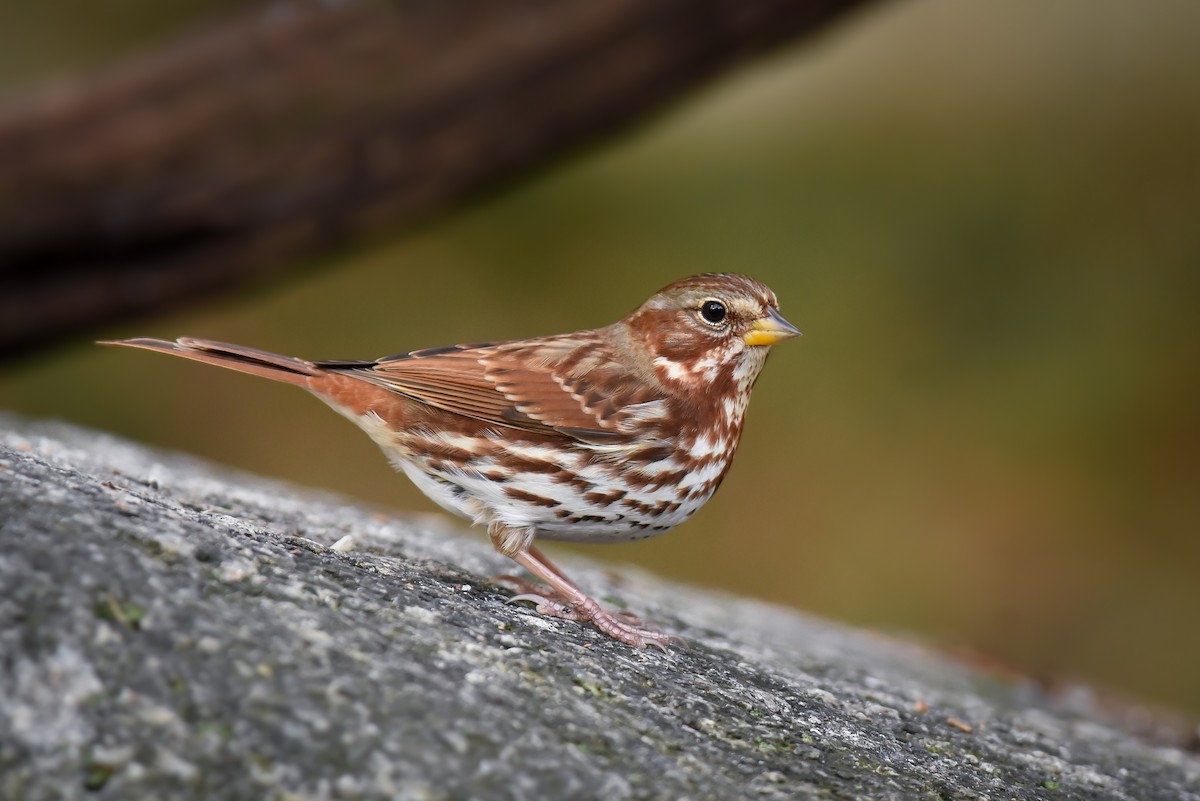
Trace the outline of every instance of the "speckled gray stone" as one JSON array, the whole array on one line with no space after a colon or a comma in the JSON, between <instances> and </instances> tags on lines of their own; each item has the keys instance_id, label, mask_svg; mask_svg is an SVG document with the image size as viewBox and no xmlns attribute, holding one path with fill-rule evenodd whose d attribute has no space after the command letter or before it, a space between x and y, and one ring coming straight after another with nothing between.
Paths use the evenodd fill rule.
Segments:
<instances>
[{"instance_id":1,"label":"speckled gray stone","mask_svg":"<svg viewBox=\"0 0 1200 801\"><path fill-rule=\"evenodd\" d=\"M260 479L79 429L0 417L0 799L672 799L1200 799L1200 760L1194 752L1129 729L1099 707L1085 689L1050 696L1031 682L980 672L912 643L846 628L767 605L672 585L635 573L621 583L605 570L569 559L571 572L610 603L623 603L690 640L689 650L635 651L580 623L543 619L482 578L511 569L478 534L463 536L448 520L384 515L338 498Z\"/></svg>"}]
</instances>

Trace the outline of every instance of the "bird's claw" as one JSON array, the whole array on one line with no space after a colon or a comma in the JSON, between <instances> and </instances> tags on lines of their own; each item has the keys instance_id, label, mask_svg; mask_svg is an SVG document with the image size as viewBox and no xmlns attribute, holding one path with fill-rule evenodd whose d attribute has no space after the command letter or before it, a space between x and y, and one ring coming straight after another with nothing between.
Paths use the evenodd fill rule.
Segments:
<instances>
[{"instance_id":1,"label":"bird's claw","mask_svg":"<svg viewBox=\"0 0 1200 801\"><path fill-rule=\"evenodd\" d=\"M505 574L492 578L493 583L505 582L516 586L519 592L506 600L507 604L531 602L538 613L551 617L580 622L590 621L599 629L615 639L637 648L654 647L664 652L669 650L668 645L677 644L686 647L686 641L679 636L666 634L653 627L646 625L640 617L625 610L610 612L596 606L594 611L570 603L566 598L556 597L550 588L537 585L515 576Z\"/></svg>"},{"instance_id":2,"label":"bird's claw","mask_svg":"<svg viewBox=\"0 0 1200 801\"><path fill-rule=\"evenodd\" d=\"M568 605L559 601L551 599L539 594L526 592L515 595L505 601L507 605L525 601L533 602L538 613L548 616L575 621L584 621L589 619L575 611Z\"/></svg>"}]
</instances>

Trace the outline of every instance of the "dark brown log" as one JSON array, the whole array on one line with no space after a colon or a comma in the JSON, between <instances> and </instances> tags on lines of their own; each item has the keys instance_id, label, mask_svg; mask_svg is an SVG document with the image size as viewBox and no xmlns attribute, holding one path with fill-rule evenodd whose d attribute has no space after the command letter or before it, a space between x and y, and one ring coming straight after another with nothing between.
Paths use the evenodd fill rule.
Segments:
<instances>
[{"instance_id":1,"label":"dark brown log","mask_svg":"<svg viewBox=\"0 0 1200 801\"><path fill-rule=\"evenodd\" d=\"M866 0L455 0L383 3L360 0L346 3L295 2L261 7L108 70L43 90L0 109L0 356L9 356L128 315L188 300L207 292L286 270L300 258L365 232L401 225L627 125L742 59L816 30Z\"/></svg>"}]
</instances>

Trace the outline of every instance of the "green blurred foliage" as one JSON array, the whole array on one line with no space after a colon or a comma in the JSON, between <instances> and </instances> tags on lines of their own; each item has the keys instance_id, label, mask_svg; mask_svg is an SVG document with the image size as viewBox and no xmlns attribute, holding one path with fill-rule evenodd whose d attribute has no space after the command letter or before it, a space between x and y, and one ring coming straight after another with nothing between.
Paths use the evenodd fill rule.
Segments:
<instances>
[{"instance_id":1,"label":"green blurred foliage","mask_svg":"<svg viewBox=\"0 0 1200 801\"><path fill-rule=\"evenodd\" d=\"M1200 288L1200 5L1176 0L1147 9L1119 0L1061 0L1052 4L917 0L885 4L808 45L744 70L625 138L404 237L363 243L328 258L300 277L201 305L185 313L95 335L208 336L316 358L367 357L438 344L549 333L606 324L676 277L702 271L745 271L769 283L806 337L778 348L756 390L740 455L720 494L692 523L655 541L588 552L877 628L922 632L933 641L976 648L1038 675L1083 677L1200 713L1200 328L1197 317ZM74 421L402 509L433 509L349 424L295 390L191 364L79 343L0 373L0 407ZM109 3L124 22L105 27L56 0L30 21L9 4L0 16L0 80L8 86L96 62L182 25L180 18L133 24L159 5L142 0Z\"/></svg>"}]
</instances>

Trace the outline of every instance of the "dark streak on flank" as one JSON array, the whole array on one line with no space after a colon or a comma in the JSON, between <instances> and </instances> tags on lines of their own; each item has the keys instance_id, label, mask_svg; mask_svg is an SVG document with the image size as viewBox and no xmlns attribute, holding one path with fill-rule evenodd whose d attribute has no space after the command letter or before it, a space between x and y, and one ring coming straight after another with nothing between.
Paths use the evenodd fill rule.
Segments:
<instances>
[{"instance_id":1,"label":"dark streak on flank","mask_svg":"<svg viewBox=\"0 0 1200 801\"><path fill-rule=\"evenodd\" d=\"M558 501L531 493L514 487L507 487L504 491L506 495L513 500L519 501L546 508L554 508L561 505Z\"/></svg>"},{"instance_id":2,"label":"dark streak on flank","mask_svg":"<svg viewBox=\"0 0 1200 801\"><path fill-rule=\"evenodd\" d=\"M525 472L547 474L556 474L563 470L561 466L555 463L543 460L522 457L509 453L504 458L504 466L514 474Z\"/></svg>"},{"instance_id":3,"label":"dark streak on flank","mask_svg":"<svg viewBox=\"0 0 1200 801\"><path fill-rule=\"evenodd\" d=\"M572 471L564 469L552 476L555 483L568 485L580 492L586 493L592 491L597 486L590 481L582 478Z\"/></svg>"},{"instance_id":4,"label":"dark streak on flank","mask_svg":"<svg viewBox=\"0 0 1200 801\"><path fill-rule=\"evenodd\" d=\"M588 502L602 507L606 507L628 495L626 490L617 490L609 493L598 491L587 492L584 496L584 500Z\"/></svg>"},{"instance_id":5,"label":"dark streak on flank","mask_svg":"<svg viewBox=\"0 0 1200 801\"><path fill-rule=\"evenodd\" d=\"M570 518L570 522L577 523L606 522L607 518L597 515L586 514L588 515L577 515Z\"/></svg>"}]
</instances>

